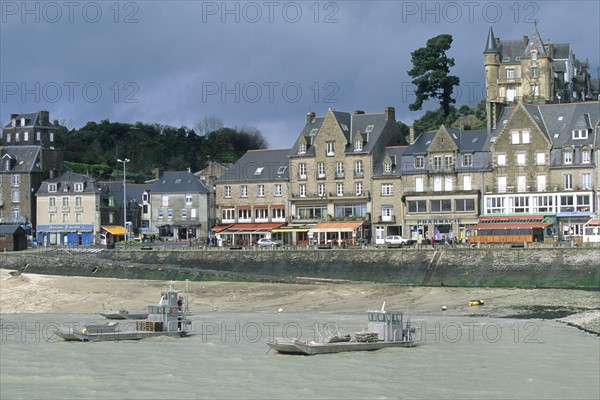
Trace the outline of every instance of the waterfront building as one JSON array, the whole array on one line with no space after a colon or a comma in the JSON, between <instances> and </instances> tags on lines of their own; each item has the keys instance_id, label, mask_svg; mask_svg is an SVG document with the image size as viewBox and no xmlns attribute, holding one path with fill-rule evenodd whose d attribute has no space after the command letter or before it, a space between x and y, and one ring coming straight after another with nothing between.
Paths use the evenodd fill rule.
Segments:
<instances>
[{"instance_id":1,"label":"waterfront building","mask_svg":"<svg viewBox=\"0 0 600 400\"><path fill-rule=\"evenodd\" d=\"M383 155L385 147L407 144L395 119L395 109L387 106L383 113L365 113L359 110L351 114L329 109L325 116L319 118L313 113L308 113L306 123L289 154L290 184L289 208L290 212L290 221L309 227L308 236L297 235L294 242L303 244L303 239L315 244L346 243L353 244L371 241L372 231L373 200L374 192L380 188L375 188L372 179L376 164Z\"/></svg>"},{"instance_id":2,"label":"waterfront building","mask_svg":"<svg viewBox=\"0 0 600 400\"><path fill-rule=\"evenodd\" d=\"M300 227L281 229L290 221L288 211L289 173L288 155L291 149L271 149L267 150L249 150L230 168L225 171L215 182L215 187L217 210L217 225L212 229L219 245L251 245L261 238L269 237L281 240L286 243L293 243L296 234L305 235L308 230Z\"/></svg>"},{"instance_id":3,"label":"waterfront building","mask_svg":"<svg viewBox=\"0 0 600 400\"><path fill-rule=\"evenodd\" d=\"M143 235L157 236L165 240L181 240L188 241L205 240L211 228L208 224L208 191L200 178L189 171L165 171L150 183L146 187L141 193L141 221L140 230Z\"/></svg>"},{"instance_id":4,"label":"waterfront building","mask_svg":"<svg viewBox=\"0 0 600 400\"><path fill-rule=\"evenodd\" d=\"M57 175L62 169L63 155L62 151L54 149L55 134L56 128L50 123L48 111L40 111L36 113L11 114L9 123L3 128L0 143L0 223L10 223L22 225L30 236L37 222L36 200L35 194L43 180Z\"/></svg>"}]
</instances>

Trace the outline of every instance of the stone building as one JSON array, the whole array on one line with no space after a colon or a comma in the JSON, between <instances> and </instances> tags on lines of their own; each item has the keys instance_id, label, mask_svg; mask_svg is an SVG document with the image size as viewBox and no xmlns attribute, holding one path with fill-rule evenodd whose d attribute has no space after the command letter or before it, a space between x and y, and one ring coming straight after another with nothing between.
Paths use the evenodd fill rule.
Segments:
<instances>
[{"instance_id":1,"label":"stone building","mask_svg":"<svg viewBox=\"0 0 600 400\"><path fill-rule=\"evenodd\" d=\"M515 107L507 107L502 111L497 128L493 130L486 143L485 149L490 153L493 168L485 176L483 215L544 215L549 224L544 236L582 237L584 224L598 209L598 158L597 149L600 144L598 128L600 121L600 102L589 102L580 103L535 105L519 104Z\"/></svg>"},{"instance_id":2,"label":"stone building","mask_svg":"<svg viewBox=\"0 0 600 400\"><path fill-rule=\"evenodd\" d=\"M37 113L19 114L11 114L11 121L3 128L2 133L0 151L0 223L15 223L23 225L30 235L37 222L35 194L43 180L57 175L62 169L63 155L62 151L54 149L54 137L56 129L49 121L49 114L46 110Z\"/></svg>"},{"instance_id":3,"label":"stone building","mask_svg":"<svg viewBox=\"0 0 600 400\"><path fill-rule=\"evenodd\" d=\"M292 243L291 230L276 231L288 222L288 206L289 180L288 155L291 149L271 149L269 150L250 150L245 154L215 182L217 211L217 225L213 228L213 232L220 244L233 245L249 245L264 237L271 237L279 239L287 243ZM306 228L303 232L297 232L306 234Z\"/></svg>"},{"instance_id":4,"label":"stone building","mask_svg":"<svg viewBox=\"0 0 600 400\"><path fill-rule=\"evenodd\" d=\"M373 187L372 178L376 163L382 156L386 146L406 144L395 119L395 108L386 106L384 113L366 114L362 111L356 111L352 114L329 109L324 117L318 117L313 113L309 113L304 127L289 154L290 182L290 217L293 222L309 226L308 239L314 243L327 244L331 242L357 243L359 241L371 242L373 206L373 192L380 189ZM335 220L336 224L326 224Z\"/></svg>"}]
</instances>

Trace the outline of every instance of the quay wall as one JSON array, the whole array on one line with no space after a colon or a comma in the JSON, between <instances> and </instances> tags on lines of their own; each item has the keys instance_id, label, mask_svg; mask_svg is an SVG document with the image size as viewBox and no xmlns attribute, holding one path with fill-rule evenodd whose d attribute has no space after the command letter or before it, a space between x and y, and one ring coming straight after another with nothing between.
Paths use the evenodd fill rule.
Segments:
<instances>
[{"instance_id":1,"label":"quay wall","mask_svg":"<svg viewBox=\"0 0 600 400\"><path fill-rule=\"evenodd\" d=\"M309 282L315 280L345 280L392 283L403 285L482 287L542 287L600 289L600 247L545 248L442 248L437 249L425 248L381 249L371 248L357 249L243 250L155 249L151 250L129 249L106 250L96 253L53 251L29 251L0 253L0 265L4 268L19 270L31 273L146 279L235 280L249 280L283 282Z\"/></svg>"}]
</instances>

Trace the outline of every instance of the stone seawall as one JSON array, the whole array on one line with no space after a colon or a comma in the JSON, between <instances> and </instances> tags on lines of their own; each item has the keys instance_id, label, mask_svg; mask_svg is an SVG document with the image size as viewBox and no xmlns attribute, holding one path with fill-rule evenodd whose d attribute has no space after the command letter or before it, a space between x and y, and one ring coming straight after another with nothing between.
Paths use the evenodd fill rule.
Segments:
<instances>
[{"instance_id":1,"label":"stone seawall","mask_svg":"<svg viewBox=\"0 0 600 400\"><path fill-rule=\"evenodd\" d=\"M188 279L195 280L224 279L298 282L307 278L395 283L405 285L517 287L552 287L600 289L600 248L487 248L387 249L275 250L108 250L97 253L36 252L4 253L0 254L0 263L3 268L22 269L27 265L27 272L49 274L155 279Z\"/></svg>"}]
</instances>

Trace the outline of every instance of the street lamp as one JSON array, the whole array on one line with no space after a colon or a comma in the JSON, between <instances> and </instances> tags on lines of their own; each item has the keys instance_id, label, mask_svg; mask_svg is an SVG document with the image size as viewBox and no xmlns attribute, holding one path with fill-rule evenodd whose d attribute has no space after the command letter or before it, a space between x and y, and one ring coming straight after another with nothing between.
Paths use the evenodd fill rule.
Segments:
<instances>
[{"instance_id":1,"label":"street lamp","mask_svg":"<svg viewBox=\"0 0 600 400\"><path fill-rule=\"evenodd\" d=\"M123 164L123 214L124 236L124 241L127 241L127 225L126 216L127 212L126 193L126 163L130 162L131 161L127 158L123 160L119 159L116 161Z\"/></svg>"}]
</instances>

